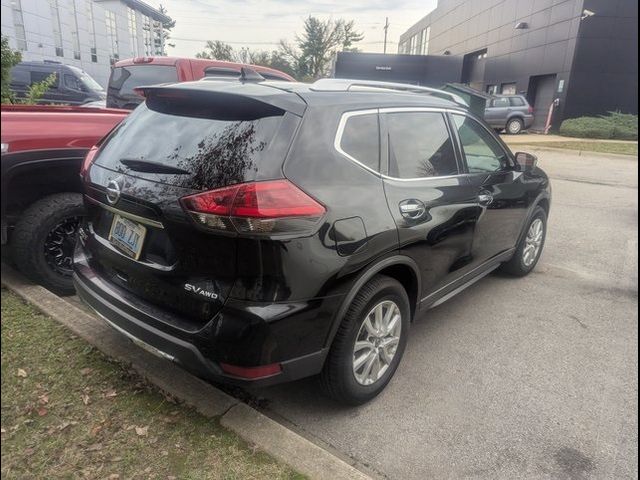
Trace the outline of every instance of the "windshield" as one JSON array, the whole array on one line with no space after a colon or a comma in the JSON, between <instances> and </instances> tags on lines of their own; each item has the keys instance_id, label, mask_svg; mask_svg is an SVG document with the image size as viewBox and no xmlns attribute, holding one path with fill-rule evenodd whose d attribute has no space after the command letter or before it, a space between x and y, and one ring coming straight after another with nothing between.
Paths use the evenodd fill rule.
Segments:
<instances>
[{"instance_id":1,"label":"windshield","mask_svg":"<svg viewBox=\"0 0 640 480\"><path fill-rule=\"evenodd\" d=\"M142 65L134 65L132 66L118 67L113 69L109 82L109 93L115 95L123 96L128 95L135 96L134 88L141 86L145 86L164 83L172 83L178 81L176 66Z\"/></svg>"},{"instance_id":2,"label":"windshield","mask_svg":"<svg viewBox=\"0 0 640 480\"><path fill-rule=\"evenodd\" d=\"M89 75L85 72L82 72L79 76L81 82L88 90L102 92L104 91L103 87Z\"/></svg>"},{"instance_id":3,"label":"windshield","mask_svg":"<svg viewBox=\"0 0 640 480\"><path fill-rule=\"evenodd\" d=\"M73 66L67 66L71 71L75 77L74 81L71 82L71 75L65 75L70 78L68 78L65 83L70 83L72 84L68 85L84 91L95 92L104 92L103 87L85 71Z\"/></svg>"}]
</instances>

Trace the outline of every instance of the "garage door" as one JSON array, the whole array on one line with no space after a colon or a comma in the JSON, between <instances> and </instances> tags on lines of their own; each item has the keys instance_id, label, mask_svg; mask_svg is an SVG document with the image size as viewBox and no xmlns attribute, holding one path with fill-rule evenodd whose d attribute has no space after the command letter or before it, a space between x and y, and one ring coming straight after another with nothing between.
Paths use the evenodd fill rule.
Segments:
<instances>
[{"instance_id":1,"label":"garage door","mask_svg":"<svg viewBox=\"0 0 640 480\"><path fill-rule=\"evenodd\" d=\"M534 121L532 126L532 130L543 131L545 127L548 114L549 108L554 99L555 94L556 74L551 75L535 76L530 78L528 99L534 108Z\"/></svg>"}]
</instances>

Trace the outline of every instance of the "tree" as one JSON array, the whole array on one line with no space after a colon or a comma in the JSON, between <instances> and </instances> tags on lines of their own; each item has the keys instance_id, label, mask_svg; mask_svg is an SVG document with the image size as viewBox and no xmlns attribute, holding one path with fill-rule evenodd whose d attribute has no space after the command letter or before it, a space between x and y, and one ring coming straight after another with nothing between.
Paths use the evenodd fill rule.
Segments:
<instances>
[{"instance_id":1,"label":"tree","mask_svg":"<svg viewBox=\"0 0 640 480\"><path fill-rule=\"evenodd\" d=\"M196 54L196 58L211 59L225 61L236 61L236 56L232 46L224 42L217 40L213 41L209 40L206 42L205 49L201 52Z\"/></svg>"},{"instance_id":2,"label":"tree","mask_svg":"<svg viewBox=\"0 0 640 480\"><path fill-rule=\"evenodd\" d=\"M206 42L205 50L196 54L196 58L212 59L257 65L272 68L281 71L295 77L296 71L287 59L283 55L281 51L275 50L271 51L261 50L254 50L244 47L239 50L235 50L232 46L224 42L217 40L213 41L210 40Z\"/></svg>"},{"instance_id":3,"label":"tree","mask_svg":"<svg viewBox=\"0 0 640 480\"><path fill-rule=\"evenodd\" d=\"M14 96L10 89L10 69L21 61L21 55L19 51L14 51L9 45L7 37L1 35L1 103L14 103Z\"/></svg>"},{"instance_id":4,"label":"tree","mask_svg":"<svg viewBox=\"0 0 640 480\"><path fill-rule=\"evenodd\" d=\"M162 55L167 55L166 48L167 46L173 48L175 47L175 44L169 43L170 35L170 30L174 28L176 24L176 20L170 20L172 21L162 22L162 32L161 30L163 48ZM163 14L167 15L167 9L160 3L158 10Z\"/></svg>"},{"instance_id":5,"label":"tree","mask_svg":"<svg viewBox=\"0 0 640 480\"><path fill-rule=\"evenodd\" d=\"M336 20L321 20L310 15L304 22L304 33L300 36L296 35L296 46L291 45L284 41L280 41L280 50L283 57L287 59L294 68L299 78L308 79L316 79L327 74L332 58L337 51L354 50L353 45L364 38L363 34L356 31L354 21Z\"/></svg>"}]
</instances>

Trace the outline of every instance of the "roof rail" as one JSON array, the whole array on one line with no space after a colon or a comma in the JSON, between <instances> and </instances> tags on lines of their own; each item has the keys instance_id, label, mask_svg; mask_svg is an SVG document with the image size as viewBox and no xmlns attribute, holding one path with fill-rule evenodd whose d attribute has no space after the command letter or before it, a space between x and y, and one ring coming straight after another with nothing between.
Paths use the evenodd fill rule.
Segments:
<instances>
[{"instance_id":1,"label":"roof rail","mask_svg":"<svg viewBox=\"0 0 640 480\"><path fill-rule=\"evenodd\" d=\"M431 95L449 100L466 108L470 107L463 98L455 94L446 91L433 88L401 83L347 79L319 79L311 85L310 89L316 91L364 91L387 90L400 92Z\"/></svg>"}]
</instances>

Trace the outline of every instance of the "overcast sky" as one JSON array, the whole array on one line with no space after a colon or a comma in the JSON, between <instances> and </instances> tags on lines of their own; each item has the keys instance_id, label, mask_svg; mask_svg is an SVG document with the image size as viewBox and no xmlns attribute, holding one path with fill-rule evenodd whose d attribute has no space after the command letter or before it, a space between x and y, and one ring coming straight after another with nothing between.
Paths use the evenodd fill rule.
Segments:
<instances>
[{"instance_id":1,"label":"overcast sky","mask_svg":"<svg viewBox=\"0 0 640 480\"><path fill-rule=\"evenodd\" d=\"M167 12L177 23L171 34L171 42L176 44L176 48L168 48L168 54L178 56L192 56L203 49L206 40L220 40L239 48L245 46L253 49L270 50L276 48L280 39L293 41L296 33L301 33L304 19L310 15L325 18L354 20L359 31L364 32L364 40L357 45L360 50L368 52L383 52L385 17L389 17L390 23L387 52L396 53L399 36L434 8L437 0L281 0L148 0L149 4L157 7L160 3L167 8Z\"/></svg>"}]
</instances>

